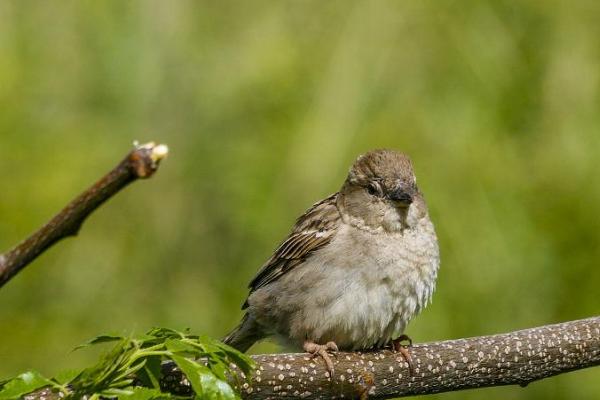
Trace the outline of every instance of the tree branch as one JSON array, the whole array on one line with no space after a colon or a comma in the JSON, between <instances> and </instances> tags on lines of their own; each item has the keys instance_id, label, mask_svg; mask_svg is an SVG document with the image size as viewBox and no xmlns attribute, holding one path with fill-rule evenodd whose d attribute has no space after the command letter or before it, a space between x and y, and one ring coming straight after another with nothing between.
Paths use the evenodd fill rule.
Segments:
<instances>
[{"instance_id":1,"label":"tree branch","mask_svg":"<svg viewBox=\"0 0 600 400\"><path fill-rule=\"evenodd\" d=\"M322 360L309 358L308 354L277 354L252 356L259 366L250 382L241 387L243 398L250 400L282 398L326 399L343 398L363 398L383 399L505 385L526 385L534 381L567 372L600 365L600 316L586 319L545 326L503 334L414 345L410 350L415 370L411 374L402 356L389 350L361 353L338 353L334 360L335 373L333 378L329 377ZM189 384L172 364L164 364L162 385L174 394L189 395L191 391ZM42 399L58 399L57 395L45 390L26 396L27 400Z\"/></svg>"},{"instance_id":2,"label":"tree branch","mask_svg":"<svg viewBox=\"0 0 600 400\"><path fill-rule=\"evenodd\" d=\"M67 237L76 235L85 219L99 206L130 183L137 179L150 177L157 170L159 162L165 157L168 151L167 146L149 143L137 146L111 171L70 203L46 224L28 238L4 254L0 254L0 288L44 251L58 241Z\"/></svg>"}]
</instances>

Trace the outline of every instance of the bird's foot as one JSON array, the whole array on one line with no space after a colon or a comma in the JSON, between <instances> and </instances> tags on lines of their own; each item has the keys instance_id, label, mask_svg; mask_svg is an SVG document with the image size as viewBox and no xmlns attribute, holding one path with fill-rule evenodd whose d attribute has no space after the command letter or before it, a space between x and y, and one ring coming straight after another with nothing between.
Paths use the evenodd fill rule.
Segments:
<instances>
[{"instance_id":1,"label":"bird's foot","mask_svg":"<svg viewBox=\"0 0 600 400\"><path fill-rule=\"evenodd\" d=\"M303 347L304 351L311 354L313 358L319 356L323 359L327 367L330 377L333 377L334 369L333 363L330 356L330 352L334 353L339 351L337 346L333 341L328 342L324 345L317 344L310 341L305 341Z\"/></svg>"},{"instance_id":2,"label":"bird's foot","mask_svg":"<svg viewBox=\"0 0 600 400\"><path fill-rule=\"evenodd\" d=\"M412 359L410 354L409 349L412 345L412 340L408 335L403 334L397 338L392 341L392 348L394 352L399 352L403 357L408 365L410 374L412 374L414 370L414 366L412 362Z\"/></svg>"}]
</instances>

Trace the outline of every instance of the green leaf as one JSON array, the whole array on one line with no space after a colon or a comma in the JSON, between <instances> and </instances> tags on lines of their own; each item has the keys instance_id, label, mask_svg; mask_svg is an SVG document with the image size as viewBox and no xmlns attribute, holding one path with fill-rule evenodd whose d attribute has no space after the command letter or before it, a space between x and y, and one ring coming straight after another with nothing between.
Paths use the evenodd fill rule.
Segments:
<instances>
[{"instance_id":1,"label":"green leaf","mask_svg":"<svg viewBox=\"0 0 600 400\"><path fill-rule=\"evenodd\" d=\"M201 355L199 349L191 344L175 339L168 339L165 341L165 345L168 350L174 353L183 353L191 355Z\"/></svg>"},{"instance_id":2,"label":"green leaf","mask_svg":"<svg viewBox=\"0 0 600 400\"><path fill-rule=\"evenodd\" d=\"M100 361L95 365L84 369L78 376L73 379L70 383L74 391L78 395L83 395L97 392L103 388L110 387L113 380L122 372L120 370L130 358L132 354L136 349L134 341L122 339L110 351L103 355Z\"/></svg>"},{"instance_id":3,"label":"green leaf","mask_svg":"<svg viewBox=\"0 0 600 400\"><path fill-rule=\"evenodd\" d=\"M252 360L246 356L214 339L190 335L188 331L182 332L166 328L154 328L146 334L135 338L129 338L118 335L100 335L77 348L103 343L114 343L111 349L104 354L97 363L81 371L68 371L60 373L56 378L47 379L34 372L27 373L9 381L0 382L0 400L18 399L25 394L45 386L68 393L68 398L80 398L85 397L95 400L102 398L155 399L174 399L178 397L160 392L160 382L162 371L161 362L171 358L187 378L196 394L195 399L231 400L239 398L227 381L241 370L248 376L253 366ZM146 386L145 390L131 386L138 383ZM233 361L240 369L232 370L230 366ZM200 358L199 362L189 358Z\"/></svg>"},{"instance_id":4,"label":"green leaf","mask_svg":"<svg viewBox=\"0 0 600 400\"><path fill-rule=\"evenodd\" d=\"M214 362L213 360L213 362L209 364L209 368L214 375L219 379L224 380L226 379L225 373L230 370L228 365L221 362Z\"/></svg>"},{"instance_id":5,"label":"green leaf","mask_svg":"<svg viewBox=\"0 0 600 400\"><path fill-rule=\"evenodd\" d=\"M233 390L230 385L226 382L219 379L209 372L203 371L205 372L199 372L201 384L203 389L202 395L202 399L219 400L233 400L238 398Z\"/></svg>"},{"instance_id":6,"label":"green leaf","mask_svg":"<svg viewBox=\"0 0 600 400\"><path fill-rule=\"evenodd\" d=\"M221 342L214 341L213 339L209 339L217 343L215 345L224 351L229 359L234 363L248 376L256 368L256 364L251 358L235 349Z\"/></svg>"},{"instance_id":7,"label":"green leaf","mask_svg":"<svg viewBox=\"0 0 600 400\"><path fill-rule=\"evenodd\" d=\"M178 355L173 355L172 358L180 369L186 376L196 394L196 399L227 400L232 400L239 398L228 383L217 378L211 370L205 366L185 358Z\"/></svg>"},{"instance_id":8,"label":"green leaf","mask_svg":"<svg viewBox=\"0 0 600 400\"><path fill-rule=\"evenodd\" d=\"M200 365L197 363L183 357L176 355L172 355L171 357L181 371L183 372L190 383L195 393L199 396L203 395L203 388L198 371Z\"/></svg>"},{"instance_id":9,"label":"green leaf","mask_svg":"<svg viewBox=\"0 0 600 400\"><path fill-rule=\"evenodd\" d=\"M125 337L118 335L104 334L106 335L101 335L94 338L74 348L73 351L93 345L112 342L123 340L125 339Z\"/></svg>"},{"instance_id":10,"label":"green leaf","mask_svg":"<svg viewBox=\"0 0 600 400\"><path fill-rule=\"evenodd\" d=\"M72 381L80 372L79 370L75 370L71 369L72 370L64 370L59 372L54 378L55 381L60 384L63 385Z\"/></svg>"},{"instance_id":11,"label":"green leaf","mask_svg":"<svg viewBox=\"0 0 600 400\"><path fill-rule=\"evenodd\" d=\"M143 385L147 387L159 389L160 388L161 366L161 356L151 356L146 358L146 363L143 369L138 372L137 376Z\"/></svg>"},{"instance_id":12,"label":"green leaf","mask_svg":"<svg viewBox=\"0 0 600 400\"><path fill-rule=\"evenodd\" d=\"M140 387L136 387L132 389L132 393L127 395L121 395L120 398L130 400L159 400L174 399L170 394L161 392L159 389L151 389Z\"/></svg>"},{"instance_id":13,"label":"green leaf","mask_svg":"<svg viewBox=\"0 0 600 400\"><path fill-rule=\"evenodd\" d=\"M123 396L131 395L133 392L132 388L127 388L123 389L117 388L109 388L93 394L95 395L99 395L101 399L108 398L106 397L111 398Z\"/></svg>"},{"instance_id":14,"label":"green leaf","mask_svg":"<svg viewBox=\"0 0 600 400\"><path fill-rule=\"evenodd\" d=\"M6 383L0 392L0 400L4 400L19 399L24 395L38 389L49 385L53 385L53 382L34 371L30 371L25 373L24 373Z\"/></svg>"},{"instance_id":15,"label":"green leaf","mask_svg":"<svg viewBox=\"0 0 600 400\"><path fill-rule=\"evenodd\" d=\"M229 384L228 382L222 380L218 380L217 383L218 388L222 398L227 399L239 399L240 397Z\"/></svg>"},{"instance_id":16,"label":"green leaf","mask_svg":"<svg viewBox=\"0 0 600 400\"><path fill-rule=\"evenodd\" d=\"M147 334L149 336L166 339L169 338L181 338L185 337L185 334L176 330L168 328L163 328L155 327L150 330Z\"/></svg>"}]
</instances>

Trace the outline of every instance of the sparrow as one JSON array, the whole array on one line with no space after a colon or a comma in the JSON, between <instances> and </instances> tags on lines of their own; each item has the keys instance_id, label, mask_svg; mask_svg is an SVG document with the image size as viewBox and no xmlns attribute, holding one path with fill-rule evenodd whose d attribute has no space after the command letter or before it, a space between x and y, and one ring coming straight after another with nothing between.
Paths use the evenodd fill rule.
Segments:
<instances>
[{"instance_id":1,"label":"sparrow","mask_svg":"<svg viewBox=\"0 0 600 400\"><path fill-rule=\"evenodd\" d=\"M262 267L249 285L250 292L242 308L246 312L238 326L224 339L225 343L243 352L260 340L273 336L285 345L301 349L315 356L321 356L332 375L334 367L328 352L376 349L389 346L402 352L410 366L410 353L398 342L408 338L404 333L406 326L430 301L435 288L440 259L437 237L423 196L418 188L411 161L405 154L386 149L371 151L358 157L351 167L340 190L309 208L296 222L291 232Z\"/></svg>"}]
</instances>

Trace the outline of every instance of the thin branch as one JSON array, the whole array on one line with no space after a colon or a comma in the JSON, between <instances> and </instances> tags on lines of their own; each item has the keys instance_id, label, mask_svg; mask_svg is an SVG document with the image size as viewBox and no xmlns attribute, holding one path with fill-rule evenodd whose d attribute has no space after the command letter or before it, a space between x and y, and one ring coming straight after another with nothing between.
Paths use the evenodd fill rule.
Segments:
<instances>
[{"instance_id":1,"label":"thin branch","mask_svg":"<svg viewBox=\"0 0 600 400\"><path fill-rule=\"evenodd\" d=\"M149 143L137 146L111 171L70 203L60 212L46 224L28 238L4 254L0 254L0 288L48 248L61 239L76 235L85 219L99 206L134 180L149 177L157 170L159 162L167 155L168 150L166 146Z\"/></svg>"},{"instance_id":2,"label":"thin branch","mask_svg":"<svg viewBox=\"0 0 600 400\"><path fill-rule=\"evenodd\" d=\"M415 369L411 374L403 357L388 350L363 353L338 353L334 360L335 372L333 379L329 375L321 359L310 359L306 354L277 354L252 356L259 366L250 383L242 386L242 397L249 400L258 400L278 398L329 399L340 398L363 398L383 399L506 385L526 386L531 382L567 372L600 365L600 316L586 319L545 326L503 334L414 345L410 350ZM191 391L189 384L171 364L166 364L163 369L162 385L173 394L189 395ZM57 395L46 389L30 395L25 399L58 399Z\"/></svg>"}]
</instances>

